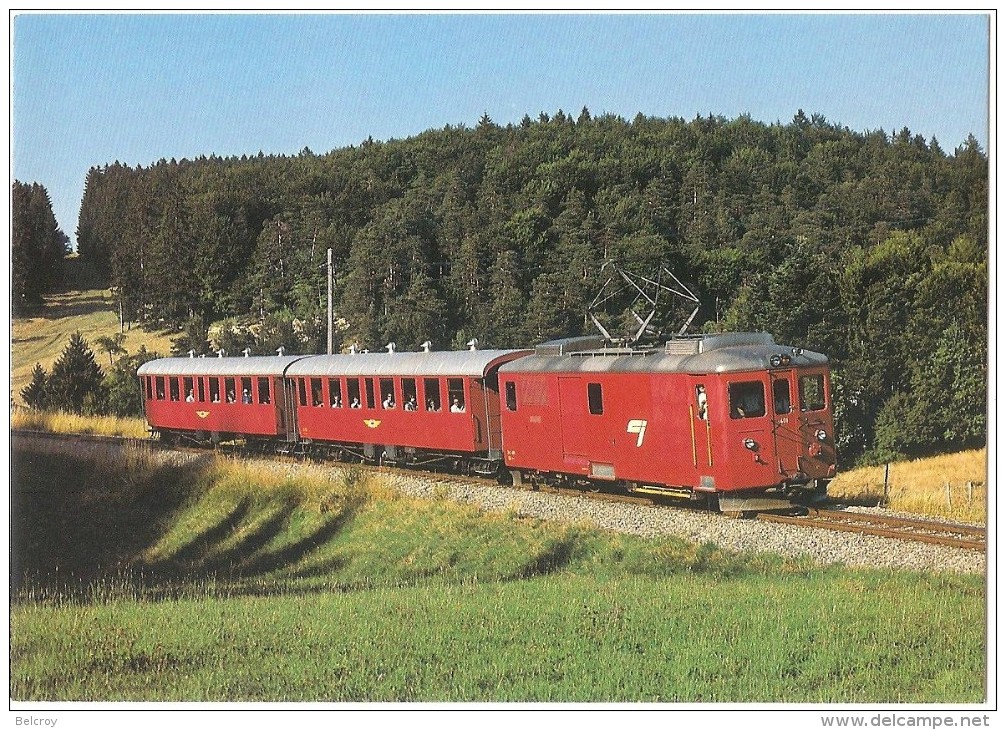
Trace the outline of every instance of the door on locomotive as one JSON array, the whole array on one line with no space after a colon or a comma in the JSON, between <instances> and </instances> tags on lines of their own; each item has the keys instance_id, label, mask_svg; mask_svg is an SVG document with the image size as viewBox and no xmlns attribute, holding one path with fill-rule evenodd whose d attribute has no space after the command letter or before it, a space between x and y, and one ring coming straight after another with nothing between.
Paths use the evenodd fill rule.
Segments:
<instances>
[{"instance_id":1,"label":"door on locomotive","mask_svg":"<svg viewBox=\"0 0 1006 730\"><path fill-rule=\"evenodd\" d=\"M790 477L800 473L800 459L803 453L805 441L802 434L802 420L799 413L794 412L792 395L795 387L793 370L769 371L771 389L771 415L772 441L779 472L783 477Z\"/></svg>"}]
</instances>

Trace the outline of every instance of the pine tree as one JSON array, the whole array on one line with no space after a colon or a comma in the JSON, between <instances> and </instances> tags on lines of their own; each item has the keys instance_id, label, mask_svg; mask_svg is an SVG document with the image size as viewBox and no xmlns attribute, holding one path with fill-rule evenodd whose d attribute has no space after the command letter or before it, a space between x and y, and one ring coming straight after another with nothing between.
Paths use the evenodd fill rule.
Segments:
<instances>
[{"instance_id":1,"label":"pine tree","mask_svg":"<svg viewBox=\"0 0 1006 730\"><path fill-rule=\"evenodd\" d=\"M38 363L36 363L32 372L32 378L30 382L26 387L22 389L20 394L23 401L29 408L40 409L46 408L48 404L48 395L47 391L48 377L44 368Z\"/></svg>"},{"instance_id":2,"label":"pine tree","mask_svg":"<svg viewBox=\"0 0 1006 730\"><path fill-rule=\"evenodd\" d=\"M84 413L86 403L91 411L102 399L102 384L104 377L102 370L96 362L94 354L79 331L72 335L69 342L55 363L48 384L49 406L74 413Z\"/></svg>"}]
</instances>

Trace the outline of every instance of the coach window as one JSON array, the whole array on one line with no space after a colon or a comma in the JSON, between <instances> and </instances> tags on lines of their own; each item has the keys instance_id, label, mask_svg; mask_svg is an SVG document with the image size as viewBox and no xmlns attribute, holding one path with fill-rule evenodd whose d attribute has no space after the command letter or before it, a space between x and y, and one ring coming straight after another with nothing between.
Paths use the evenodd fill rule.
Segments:
<instances>
[{"instance_id":1,"label":"coach window","mask_svg":"<svg viewBox=\"0 0 1006 730\"><path fill-rule=\"evenodd\" d=\"M311 396L311 403L313 407L324 407L325 404L322 389L322 378L310 378Z\"/></svg>"},{"instance_id":2,"label":"coach window","mask_svg":"<svg viewBox=\"0 0 1006 730\"><path fill-rule=\"evenodd\" d=\"M427 411L433 412L437 412L441 410L441 392L439 379L433 378L424 378L424 402Z\"/></svg>"},{"instance_id":3,"label":"coach window","mask_svg":"<svg viewBox=\"0 0 1006 730\"><path fill-rule=\"evenodd\" d=\"M731 383L729 389L730 415L732 419L761 417L765 415L765 396L763 383L756 381L749 382Z\"/></svg>"},{"instance_id":4,"label":"coach window","mask_svg":"<svg viewBox=\"0 0 1006 730\"><path fill-rule=\"evenodd\" d=\"M379 389L382 408L387 409L394 409L397 405L395 399L393 379L387 378L381 378L379 381Z\"/></svg>"},{"instance_id":5,"label":"coach window","mask_svg":"<svg viewBox=\"0 0 1006 730\"><path fill-rule=\"evenodd\" d=\"M269 385L269 377L257 377L258 403L261 404L270 404L271 401Z\"/></svg>"},{"instance_id":6,"label":"coach window","mask_svg":"<svg viewBox=\"0 0 1006 730\"><path fill-rule=\"evenodd\" d=\"M402 386L403 410L411 412L417 410L418 393L416 387L416 382L414 378L402 378Z\"/></svg>"},{"instance_id":7,"label":"coach window","mask_svg":"<svg viewBox=\"0 0 1006 730\"><path fill-rule=\"evenodd\" d=\"M360 408L361 406L359 378L349 378L347 381L347 394L350 408Z\"/></svg>"},{"instance_id":8,"label":"coach window","mask_svg":"<svg viewBox=\"0 0 1006 730\"><path fill-rule=\"evenodd\" d=\"M781 379L783 380L775 380L773 384L773 392L774 410L777 415L782 415L790 413L792 409L791 405L790 388L789 380Z\"/></svg>"},{"instance_id":9,"label":"coach window","mask_svg":"<svg viewBox=\"0 0 1006 730\"><path fill-rule=\"evenodd\" d=\"M301 407L306 407L308 403L307 398L307 387L305 378L298 378L298 395L299 403Z\"/></svg>"},{"instance_id":10,"label":"coach window","mask_svg":"<svg viewBox=\"0 0 1006 730\"><path fill-rule=\"evenodd\" d=\"M164 377L157 377L155 380L155 384L156 400L165 400Z\"/></svg>"},{"instance_id":11,"label":"coach window","mask_svg":"<svg viewBox=\"0 0 1006 730\"><path fill-rule=\"evenodd\" d=\"M235 378L229 377L225 379L225 390L226 398L228 403L236 403L238 399L236 391Z\"/></svg>"},{"instance_id":12,"label":"coach window","mask_svg":"<svg viewBox=\"0 0 1006 730\"><path fill-rule=\"evenodd\" d=\"M197 400L200 402L205 402L206 400L205 377L200 377L196 379L197 393Z\"/></svg>"},{"instance_id":13,"label":"coach window","mask_svg":"<svg viewBox=\"0 0 1006 730\"><path fill-rule=\"evenodd\" d=\"M186 402L194 402L195 399L193 377L185 377L183 380L183 390Z\"/></svg>"},{"instance_id":14,"label":"coach window","mask_svg":"<svg viewBox=\"0 0 1006 730\"><path fill-rule=\"evenodd\" d=\"M448 378L447 382L448 388L448 400L450 404L450 409L452 413L462 413L466 410L464 394L463 379L459 378Z\"/></svg>"},{"instance_id":15,"label":"coach window","mask_svg":"<svg viewBox=\"0 0 1006 730\"><path fill-rule=\"evenodd\" d=\"M211 377L209 380L209 385L210 399L212 403L218 403L221 401L219 379L215 377Z\"/></svg>"},{"instance_id":16,"label":"coach window","mask_svg":"<svg viewBox=\"0 0 1006 730\"><path fill-rule=\"evenodd\" d=\"M328 385L330 405L333 408L343 408L342 397L341 381L338 379L328 379Z\"/></svg>"},{"instance_id":17,"label":"coach window","mask_svg":"<svg viewBox=\"0 0 1006 730\"><path fill-rule=\"evenodd\" d=\"M168 378L170 401L176 401L180 400L179 393L179 383L177 378Z\"/></svg>"},{"instance_id":18,"label":"coach window","mask_svg":"<svg viewBox=\"0 0 1006 730\"><path fill-rule=\"evenodd\" d=\"M801 411L813 411L825 409L824 376L819 374L815 375L802 376L800 379L800 405Z\"/></svg>"},{"instance_id":19,"label":"coach window","mask_svg":"<svg viewBox=\"0 0 1006 730\"><path fill-rule=\"evenodd\" d=\"M504 387L506 407L509 411L517 411L517 400L515 382L506 382Z\"/></svg>"},{"instance_id":20,"label":"coach window","mask_svg":"<svg viewBox=\"0 0 1006 730\"><path fill-rule=\"evenodd\" d=\"M600 383L587 383L588 408L589 413L595 415L599 415L603 414L603 406L602 389Z\"/></svg>"},{"instance_id":21,"label":"coach window","mask_svg":"<svg viewBox=\"0 0 1006 730\"><path fill-rule=\"evenodd\" d=\"M248 405L253 404L252 378L250 377L241 377L241 384L240 403Z\"/></svg>"},{"instance_id":22,"label":"coach window","mask_svg":"<svg viewBox=\"0 0 1006 730\"><path fill-rule=\"evenodd\" d=\"M375 409L375 386L373 378L367 378L364 380L366 400L366 407L369 409Z\"/></svg>"},{"instance_id":23,"label":"coach window","mask_svg":"<svg viewBox=\"0 0 1006 730\"><path fill-rule=\"evenodd\" d=\"M147 375L144 379L145 386L146 400L153 400L153 378Z\"/></svg>"}]
</instances>

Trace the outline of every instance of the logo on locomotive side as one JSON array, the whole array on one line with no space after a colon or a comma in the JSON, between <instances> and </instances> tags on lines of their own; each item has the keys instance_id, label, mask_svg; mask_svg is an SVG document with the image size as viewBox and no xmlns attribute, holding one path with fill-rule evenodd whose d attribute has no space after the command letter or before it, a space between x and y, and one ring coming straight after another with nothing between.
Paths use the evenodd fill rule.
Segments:
<instances>
[{"instance_id":1,"label":"logo on locomotive side","mask_svg":"<svg viewBox=\"0 0 1006 730\"><path fill-rule=\"evenodd\" d=\"M196 411L196 415L200 418L204 419L208 416L210 412L208 411Z\"/></svg>"},{"instance_id":2,"label":"logo on locomotive side","mask_svg":"<svg viewBox=\"0 0 1006 730\"><path fill-rule=\"evenodd\" d=\"M376 428L381 424L382 420L372 419L364 419L364 424L371 429Z\"/></svg>"},{"instance_id":3,"label":"logo on locomotive side","mask_svg":"<svg viewBox=\"0 0 1006 730\"><path fill-rule=\"evenodd\" d=\"M637 448L642 446L647 425L647 420L637 419L628 420L627 429L627 433L633 433L638 434L636 444Z\"/></svg>"}]
</instances>

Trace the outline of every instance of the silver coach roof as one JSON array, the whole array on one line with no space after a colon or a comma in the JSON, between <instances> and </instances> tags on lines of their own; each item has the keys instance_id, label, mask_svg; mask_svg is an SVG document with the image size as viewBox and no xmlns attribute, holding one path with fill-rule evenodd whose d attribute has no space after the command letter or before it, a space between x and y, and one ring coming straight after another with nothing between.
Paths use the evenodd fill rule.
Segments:
<instances>
[{"instance_id":1,"label":"silver coach roof","mask_svg":"<svg viewBox=\"0 0 1006 730\"><path fill-rule=\"evenodd\" d=\"M291 366L287 372L288 376L311 376L328 377L351 376L409 376L414 377L461 376L484 377L494 365L530 354L529 350L464 350L464 351L369 353L312 356L301 360Z\"/></svg>"},{"instance_id":2,"label":"silver coach roof","mask_svg":"<svg viewBox=\"0 0 1006 730\"><path fill-rule=\"evenodd\" d=\"M290 365L308 356L257 356L245 357L207 357L203 358L177 357L153 360L143 364L138 369L137 374L141 376L153 375L158 376L282 376Z\"/></svg>"},{"instance_id":3,"label":"silver coach roof","mask_svg":"<svg viewBox=\"0 0 1006 730\"><path fill-rule=\"evenodd\" d=\"M614 372L664 373L677 372L697 374L766 370L772 368L770 358L774 355L789 356L791 361L788 367L804 367L826 365L829 359L823 354L776 344L771 335L764 333L726 333L669 340L663 348L632 350L625 348L603 347L603 341L593 337L551 341L538 346L534 355L506 364L500 369L501 373L528 372L578 372L591 373Z\"/></svg>"}]
</instances>

